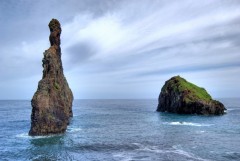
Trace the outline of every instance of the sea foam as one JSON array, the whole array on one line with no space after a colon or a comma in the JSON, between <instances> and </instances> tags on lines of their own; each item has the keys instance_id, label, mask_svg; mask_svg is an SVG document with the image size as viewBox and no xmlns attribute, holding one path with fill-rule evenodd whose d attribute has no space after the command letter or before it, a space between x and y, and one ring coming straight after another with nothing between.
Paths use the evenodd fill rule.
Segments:
<instances>
[{"instance_id":1,"label":"sea foam","mask_svg":"<svg viewBox=\"0 0 240 161\"><path fill-rule=\"evenodd\" d=\"M83 130L81 128L73 127L69 127L67 130L67 132L71 132L69 133L73 132L77 132Z\"/></svg>"},{"instance_id":2,"label":"sea foam","mask_svg":"<svg viewBox=\"0 0 240 161\"><path fill-rule=\"evenodd\" d=\"M199 126L197 127L206 126L211 126L214 124L202 124L190 122L165 122L162 124L171 125L176 125L191 126Z\"/></svg>"},{"instance_id":3,"label":"sea foam","mask_svg":"<svg viewBox=\"0 0 240 161\"><path fill-rule=\"evenodd\" d=\"M17 134L16 136L17 138L30 139L35 139L48 138L63 135L61 134L52 135L42 136L31 136L27 134L29 133L20 133L22 134Z\"/></svg>"},{"instance_id":4,"label":"sea foam","mask_svg":"<svg viewBox=\"0 0 240 161\"><path fill-rule=\"evenodd\" d=\"M126 152L118 153L112 156L115 158L118 158L118 160L125 161L129 161L137 159L138 160L146 160L146 156L148 156L149 155L144 155L146 153L148 153L156 154L156 157L160 156L157 154L167 154L168 152L168 155L174 154L179 155L185 157L185 159L192 159L200 161L208 161L208 160L197 156L192 153L186 151L182 149L178 146L174 146L171 148L164 150L163 150L156 146L146 145L145 145L138 143L132 143L137 146L138 146L138 148L131 152ZM142 156L138 154L143 154ZM152 157L154 156L153 154ZM140 152L142 153L139 153ZM143 159L140 159L141 158Z\"/></svg>"},{"instance_id":5,"label":"sea foam","mask_svg":"<svg viewBox=\"0 0 240 161\"><path fill-rule=\"evenodd\" d=\"M30 139L35 139L48 138L63 135L61 134L50 135L44 136L31 136L27 134L29 133L21 133L16 135L17 138ZM67 132L71 133L81 131L82 129L81 128L69 127L67 130Z\"/></svg>"}]
</instances>

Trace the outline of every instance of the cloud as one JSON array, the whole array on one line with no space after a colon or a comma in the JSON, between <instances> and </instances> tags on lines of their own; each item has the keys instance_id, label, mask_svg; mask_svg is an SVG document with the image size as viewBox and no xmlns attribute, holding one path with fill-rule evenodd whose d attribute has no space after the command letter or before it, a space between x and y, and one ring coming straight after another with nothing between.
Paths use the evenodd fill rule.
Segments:
<instances>
[{"instance_id":1,"label":"cloud","mask_svg":"<svg viewBox=\"0 0 240 161\"><path fill-rule=\"evenodd\" d=\"M79 89L84 89L88 98L97 98L97 94L104 90L101 96L107 98L111 96L121 97L130 96L132 91L133 97L154 97L164 81L173 75L182 74L195 82L200 76L205 77L203 86L209 86L208 78L204 75L213 75L217 72L222 71L222 76L216 74L216 79L222 84L232 81L239 75L239 58L240 42L238 36L240 32L239 28L240 4L238 0L228 1L206 0L199 2L188 0L179 1L155 0L150 2L146 0L121 1L111 0L67 1L59 0L34 2L30 1L15 1L0 1L0 23L4 24L1 29L0 49L1 57L0 62L1 82L10 88L15 83L22 83L25 78L33 79L34 84L29 83L29 88L35 88L37 82L41 77L41 64L42 54L49 46L48 38L49 30L47 25L51 18L58 18L62 25L62 59L66 75L70 85L76 94L75 98L86 98ZM226 78L230 69L236 72L231 78ZM229 87L234 94L240 87L235 88ZM218 87L221 92L228 87ZM149 94L137 94L145 91ZM91 91L86 88L94 87ZM217 96L221 94L212 92ZM30 97L28 92L25 97ZM120 90L120 93L113 93Z\"/></svg>"},{"instance_id":2,"label":"cloud","mask_svg":"<svg viewBox=\"0 0 240 161\"><path fill-rule=\"evenodd\" d=\"M86 61L92 57L92 56L96 54L97 50L91 43L83 42L78 42L78 43L73 45L66 49L66 53L70 53L68 55L70 59L68 60L73 66L74 64L78 65L82 63L84 63L84 61Z\"/></svg>"},{"instance_id":3,"label":"cloud","mask_svg":"<svg viewBox=\"0 0 240 161\"><path fill-rule=\"evenodd\" d=\"M145 73L141 73L140 77L141 76L159 75L171 74L176 75L178 75L178 73L182 73L189 72L187 73L202 71L208 71L222 69L238 67L240 67L240 62L234 62L236 63L229 62L231 63L219 64L214 64L200 65L184 66L180 66L174 67L163 69L150 71Z\"/></svg>"}]
</instances>

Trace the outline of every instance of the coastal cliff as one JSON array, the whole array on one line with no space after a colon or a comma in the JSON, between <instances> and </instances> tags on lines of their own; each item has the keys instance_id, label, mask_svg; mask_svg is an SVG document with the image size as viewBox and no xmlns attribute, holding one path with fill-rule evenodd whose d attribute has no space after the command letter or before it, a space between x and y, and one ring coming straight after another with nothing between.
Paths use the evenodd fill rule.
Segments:
<instances>
[{"instance_id":1,"label":"coastal cliff","mask_svg":"<svg viewBox=\"0 0 240 161\"><path fill-rule=\"evenodd\" d=\"M49 40L51 45L49 49L44 52L44 57L42 61L43 71L43 75L41 80L39 81L37 90L34 95L31 102L32 106L31 123L31 128L28 134L33 136L37 135L41 135L56 134L65 132L70 119L73 115L72 111L72 107L73 95L71 90L68 85L67 81L64 75L63 70L61 58L61 50L60 46L61 42L60 38L61 32L61 26L58 20L52 19L49 24L50 32Z\"/></svg>"},{"instance_id":2,"label":"coastal cliff","mask_svg":"<svg viewBox=\"0 0 240 161\"><path fill-rule=\"evenodd\" d=\"M207 92L204 88L199 87L187 81L179 76L175 76L164 83L166 84L162 87L160 95L159 95L157 111L163 112L167 112L183 114L189 114L210 115L220 115L224 114L225 106L220 102L212 99L212 98Z\"/></svg>"}]
</instances>

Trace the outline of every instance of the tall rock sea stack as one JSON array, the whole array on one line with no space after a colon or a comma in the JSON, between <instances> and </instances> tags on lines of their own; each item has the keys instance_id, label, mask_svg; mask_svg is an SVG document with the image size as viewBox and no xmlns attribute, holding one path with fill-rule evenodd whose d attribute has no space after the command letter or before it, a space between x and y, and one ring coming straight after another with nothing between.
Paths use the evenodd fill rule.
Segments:
<instances>
[{"instance_id":1,"label":"tall rock sea stack","mask_svg":"<svg viewBox=\"0 0 240 161\"><path fill-rule=\"evenodd\" d=\"M60 39L61 31L61 26L58 20L52 19L49 24L50 34L49 38L51 46L49 49L44 52L44 57L42 61L43 71L43 75L41 80L39 81L37 90L34 95L31 102L32 106L31 123L31 128L28 134L34 136L37 135L41 135L56 134L65 132L66 128L69 123L70 117L72 117L72 107L73 95L71 90L68 85L66 78L64 77L62 64L61 57Z\"/></svg>"},{"instance_id":2,"label":"tall rock sea stack","mask_svg":"<svg viewBox=\"0 0 240 161\"><path fill-rule=\"evenodd\" d=\"M212 98L207 92L204 88L199 87L187 81L179 76L175 76L164 83L166 84L162 87L161 92L159 96L158 102L159 102L158 106L157 111L164 112L169 112L183 114L189 114L210 115L220 115L224 114L225 106L220 102L212 99Z\"/></svg>"}]
</instances>

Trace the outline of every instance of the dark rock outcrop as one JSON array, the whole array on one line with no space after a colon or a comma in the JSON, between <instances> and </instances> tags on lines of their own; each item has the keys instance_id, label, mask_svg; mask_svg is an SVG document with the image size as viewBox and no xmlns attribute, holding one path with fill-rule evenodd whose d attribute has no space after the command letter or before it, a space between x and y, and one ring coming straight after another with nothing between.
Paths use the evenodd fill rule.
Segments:
<instances>
[{"instance_id":1,"label":"dark rock outcrop","mask_svg":"<svg viewBox=\"0 0 240 161\"><path fill-rule=\"evenodd\" d=\"M224 106L221 102L214 100L211 97L204 88L201 88L187 81L179 76L175 76L170 79L171 80L166 81L164 86L162 87L160 95L159 95L157 111L163 112L167 112L183 114L190 114L211 115L220 115L224 114L224 110L226 110Z\"/></svg>"},{"instance_id":2,"label":"dark rock outcrop","mask_svg":"<svg viewBox=\"0 0 240 161\"><path fill-rule=\"evenodd\" d=\"M34 95L31 102L32 106L31 123L31 128L28 134L34 136L37 135L41 135L56 134L65 132L66 128L69 123L70 117L72 117L72 107L73 95L71 90L68 85L66 78L64 77L62 64L61 57L60 39L61 31L61 27L59 21L55 19L52 19L49 24L50 34L49 38L51 46L49 49L44 52L44 57L42 61L43 71L43 75L41 80L39 81L37 90Z\"/></svg>"}]
</instances>

